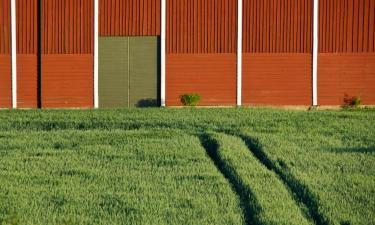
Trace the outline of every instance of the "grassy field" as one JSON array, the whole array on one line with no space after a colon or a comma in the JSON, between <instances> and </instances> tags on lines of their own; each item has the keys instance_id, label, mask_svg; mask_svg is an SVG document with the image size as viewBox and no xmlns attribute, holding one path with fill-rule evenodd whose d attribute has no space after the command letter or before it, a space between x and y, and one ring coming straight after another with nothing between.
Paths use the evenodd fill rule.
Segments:
<instances>
[{"instance_id":1,"label":"grassy field","mask_svg":"<svg viewBox=\"0 0 375 225\"><path fill-rule=\"evenodd\" d=\"M261 109L119 109L115 110L54 111L0 111L0 224L343 224L375 224L375 110L304 111Z\"/></svg>"}]
</instances>

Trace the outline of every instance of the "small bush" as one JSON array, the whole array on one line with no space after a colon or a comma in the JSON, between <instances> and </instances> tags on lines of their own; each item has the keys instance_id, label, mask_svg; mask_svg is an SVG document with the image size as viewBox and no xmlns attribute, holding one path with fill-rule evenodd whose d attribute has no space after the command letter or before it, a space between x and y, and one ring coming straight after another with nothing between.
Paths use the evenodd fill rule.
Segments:
<instances>
[{"instance_id":1,"label":"small bush","mask_svg":"<svg viewBox=\"0 0 375 225\"><path fill-rule=\"evenodd\" d=\"M189 93L181 95L181 103L185 106L197 106L199 103L201 99L201 96L199 94L195 93Z\"/></svg>"},{"instance_id":2,"label":"small bush","mask_svg":"<svg viewBox=\"0 0 375 225\"><path fill-rule=\"evenodd\" d=\"M345 95L344 100L344 108L359 108L362 104L362 100L359 96L355 96L351 97L347 95Z\"/></svg>"}]
</instances>

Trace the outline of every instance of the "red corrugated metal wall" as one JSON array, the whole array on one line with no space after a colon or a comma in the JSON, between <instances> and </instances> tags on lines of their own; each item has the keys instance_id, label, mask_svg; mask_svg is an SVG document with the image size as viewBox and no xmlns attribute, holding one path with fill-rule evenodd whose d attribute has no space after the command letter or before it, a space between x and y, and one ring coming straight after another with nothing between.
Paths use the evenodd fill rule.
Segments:
<instances>
[{"instance_id":1,"label":"red corrugated metal wall","mask_svg":"<svg viewBox=\"0 0 375 225\"><path fill-rule=\"evenodd\" d=\"M156 36L160 35L160 32L161 4L160 0L99 0L99 36Z\"/></svg>"},{"instance_id":2,"label":"red corrugated metal wall","mask_svg":"<svg viewBox=\"0 0 375 225\"><path fill-rule=\"evenodd\" d=\"M43 0L42 3L42 99L42 107L52 108L61 107L93 107L93 1L89 0Z\"/></svg>"},{"instance_id":3,"label":"red corrugated metal wall","mask_svg":"<svg viewBox=\"0 0 375 225\"><path fill-rule=\"evenodd\" d=\"M236 100L236 62L236 54L210 54L171 54L167 55L168 64L167 65L167 105L179 105L180 103L179 96L184 93L190 93L194 92L198 93L202 96L201 105L234 105Z\"/></svg>"},{"instance_id":4,"label":"red corrugated metal wall","mask_svg":"<svg viewBox=\"0 0 375 225\"><path fill-rule=\"evenodd\" d=\"M312 32L312 14L313 0L244 0L243 43L243 103L246 105L250 104L267 105L310 105L312 101L311 66Z\"/></svg>"},{"instance_id":5,"label":"red corrugated metal wall","mask_svg":"<svg viewBox=\"0 0 375 225\"><path fill-rule=\"evenodd\" d=\"M17 23L16 27L17 37L17 106L21 108L34 108L38 107L38 72L37 68L38 40L38 5L37 0L16 0L16 19Z\"/></svg>"},{"instance_id":6,"label":"red corrugated metal wall","mask_svg":"<svg viewBox=\"0 0 375 225\"><path fill-rule=\"evenodd\" d=\"M202 105L234 105L236 101L236 49L237 43L236 38L237 30L236 26L237 10L237 1L227 0L167 0L167 50L166 105L180 105L180 95L190 92L195 92L202 95Z\"/></svg>"},{"instance_id":7,"label":"red corrugated metal wall","mask_svg":"<svg viewBox=\"0 0 375 225\"><path fill-rule=\"evenodd\" d=\"M375 104L375 0L320 0L319 29L319 48L318 71L318 100L320 105L336 105L343 104L346 94L350 97L359 96L363 99L363 104Z\"/></svg>"},{"instance_id":8,"label":"red corrugated metal wall","mask_svg":"<svg viewBox=\"0 0 375 225\"><path fill-rule=\"evenodd\" d=\"M0 0L0 54L3 55L9 55L10 53L10 0Z\"/></svg>"},{"instance_id":9,"label":"red corrugated metal wall","mask_svg":"<svg viewBox=\"0 0 375 225\"><path fill-rule=\"evenodd\" d=\"M42 53L42 107L93 107L93 0L42 0L41 49L38 49L38 33L37 0L17 0L17 35L18 103L19 107L37 107L38 82L37 67L38 52ZM244 0L243 43L243 100L245 104L302 105L311 105L311 99L312 0ZM237 1L227 0L167 0L167 105L179 105L179 95L188 92L198 92L203 96L202 105L234 105L236 98L236 47ZM344 96L361 96L365 104L375 104L375 0L320 0L319 11L319 40L318 99L320 105L333 105L342 104ZM100 0L100 10L99 27L101 36L151 36L160 35L160 0ZM10 0L0 0L0 107L11 107L10 24Z\"/></svg>"},{"instance_id":10,"label":"red corrugated metal wall","mask_svg":"<svg viewBox=\"0 0 375 225\"><path fill-rule=\"evenodd\" d=\"M10 49L10 0L0 0L0 108L7 108L11 107L11 72Z\"/></svg>"}]
</instances>

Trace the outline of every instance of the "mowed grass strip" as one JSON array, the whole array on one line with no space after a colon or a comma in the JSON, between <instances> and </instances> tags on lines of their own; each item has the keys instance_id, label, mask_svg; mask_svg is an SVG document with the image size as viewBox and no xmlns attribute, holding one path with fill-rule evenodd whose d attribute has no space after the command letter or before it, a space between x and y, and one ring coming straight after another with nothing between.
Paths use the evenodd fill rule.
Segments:
<instances>
[{"instance_id":1,"label":"mowed grass strip","mask_svg":"<svg viewBox=\"0 0 375 225\"><path fill-rule=\"evenodd\" d=\"M207 140L213 142L211 144L215 145L212 150L220 162L223 164L224 170L228 171L234 182L241 186L243 196L248 202L250 210L251 224L293 224L297 225L308 224L313 224L303 214L294 200L291 194L275 173L266 168L250 151L245 144L240 138L220 133L209 133Z\"/></svg>"},{"instance_id":2,"label":"mowed grass strip","mask_svg":"<svg viewBox=\"0 0 375 225\"><path fill-rule=\"evenodd\" d=\"M159 130L136 130L132 131L114 130L109 131L97 130L80 131L72 130L41 132L30 131L0 132L0 222L17 221L21 224L243 224L244 221L238 198L226 180L215 167L200 144L199 139L176 130Z\"/></svg>"}]
</instances>

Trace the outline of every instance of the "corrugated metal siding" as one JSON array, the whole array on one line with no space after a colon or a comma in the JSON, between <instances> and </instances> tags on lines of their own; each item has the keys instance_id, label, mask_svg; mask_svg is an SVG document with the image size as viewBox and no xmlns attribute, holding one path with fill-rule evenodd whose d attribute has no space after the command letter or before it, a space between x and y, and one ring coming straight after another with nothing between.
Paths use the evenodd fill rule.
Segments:
<instances>
[{"instance_id":1,"label":"corrugated metal siding","mask_svg":"<svg viewBox=\"0 0 375 225\"><path fill-rule=\"evenodd\" d=\"M319 67L318 74L319 72L318 87L319 93L318 100L320 105L342 105L344 102L344 98L346 94L350 97L358 96L362 99L364 104L375 104L375 53L360 54L350 53L335 55L327 53L321 53L319 57Z\"/></svg>"},{"instance_id":2,"label":"corrugated metal siding","mask_svg":"<svg viewBox=\"0 0 375 225\"><path fill-rule=\"evenodd\" d=\"M11 68L10 64L11 62L10 55L8 55L0 54L0 108L10 108L11 106L12 101L11 84Z\"/></svg>"},{"instance_id":3,"label":"corrugated metal siding","mask_svg":"<svg viewBox=\"0 0 375 225\"><path fill-rule=\"evenodd\" d=\"M312 18L313 0L244 0L243 13L244 17L243 22L243 52L248 53L311 53L312 45Z\"/></svg>"},{"instance_id":4,"label":"corrugated metal siding","mask_svg":"<svg viewBox=\"0 0 375 225\"><path fill-rule=\"evenodd\" d=\"M42 54L88 54L93 53L93 0L42 0Z\"/></svg>"},{"instance_id":5,"label":"corrugated metal siding","mask_svg":"<svg viewBox=\"0 0 375 225\"><path fill-rule=\"evenodd\" d=\"M202 97L201 105L235 105L236 101L236 64L237 34L237 1L227 0L167 0L167 56L166 97L166 104L170 106L177 105L181 105L180 98L181 94L192 92L199 93Z\"/></svg>"},{"instance_id":6,"label":"corrugated metal siding","mask_svg":"<svg viewBox=\"0 0 375 225\"><path fill-rule=\"evenodd\" d=\"M37 28L38 24L38 8L37 0L16 0L16 18L17 26L16 25L17 32L17 54L38 54L38 32Z\"/></svg>"},{"instance_id":7,"label":"corrugated metal siding","mask_svg":"<svg viewBox=\"0 0 375 225\"><path fill-rule=\"evenodd\" d=\"M0 0L0 55L6 54L4 55L10 54L10 0Z\"/></svg>"},{"instance_id":8,"label":"corrugated metal siding","mask_svg":"<svg viewBox=\"0 0 375 225\"><path fill-rule=\"evenodd\" d=\"M237 43L236 35L237 33L237 1L229 0L167 0L167 54L198 53L236 53Z\"/></svg>"},{"instance_id":9,"label":"corrugated metal siding","mask_svg":"<svg viewBox=\"0 0 375 225\"><path fill-rule=\"evenodd\" d=\"M160 0L99 0L99 36L155 36L160 35L161 4Z\"/></svg>"},{"instance_id":10,"label":"corrugated metal siding","mask_svg":"<svg viewBox=\"0 0 375 225\"><path fill-rule=\"evenodd\" d=\"M56 54L52 55L42 55L42 69L43 73L42 82L42 108L73 108L82 107L87 108L93 106L93 56L90 54L83 55L73 54Z\"/></svg>"},{"instance_id":11,"label":"corrugated metal siding","mask_svg":"<svg viewBox=\"0 0 375 225\"><path fill-rule=\"evenodd\" d=\"M16 0L16 18L17 26L16 24L17 34L17 106L21 108L36 108L38 105L38 71L37 65L38 43L38 4L37 0Z\"/></svg>"},{"instance_id":12,"label":"corrugated metal siding","mask_svg":"<svg viewBox=\"0 0 375 225\"><path fill-rule=\"evenodd\" d=\"M10 0L0 0L0 108L7 108L11 107L11 71L10 48Z\"/></svg>"},{"instance_id":13,"label":"corrugated metal siding","mask_svg":"<svg viewBox=\"0 0 375 225\"><path fill-rule=\"evenodd\" d=\"M37 55L33 54L17 54L17 107L22 108L34 108L38 107L38 83L37 60Z\"/></svg>"},{"instance_id":14,"label":"corrugated metal siding","mask_svg":"<svg viewBox=\"0 0 375 225\"><path fill-rule=\"evenodd\" d=\"M318 74L318 100L320 105L340 105L344 103L345 94L351 97L356 96L360 96L363 100L363 104L375 104L375 19L375 0L320 0L319 31L319 45Z\"/></svg>"},{"instance_id":15,"label":"corrugated metal siding","mask_svg":"<svg viewBox=\"0 0 375 225\"><path fill-rule=\"evenodd\" d=\"M375 52L375 0L320 0L319 15L319 53L326 53L347 52L349 53L354 52L358 53Z\"/></svg>"},{"instance_id":16,"label":"corrugated metal siding","mask_svg":"<svg viewBox=\"0 0 375 225\"><path fill-rule=\"evenodd\" d=\"M236 101L236 54L167 54L167 72L166 81L167 85L166 92L166 102L167 106L172 106L181 105L180 96L185 93L199 93L202 98L200 105L235 105Z\"/></svg>"},{"instance_id":17,"label":"corrugated metal siding","mask_svg":"<svg viewBox=\"0 0 375 225\"><path fill-rule=\"evenodd\" d=\"M245 105L311 105L312 94L311 77L311 55L304 53L297 54L287 53L278 53L274 54L264 53L246 53L243 55L244 63L244 74L246 75L243 79L243 101Z\"/></svg>"},{"instance_id":18,"label":"corrugated metal siding","mask_svg":"<svg viewBox=\"0 0 375 225\"><path fill-rule=\"evenodd\" d=\"M63 107L93 107L93 0L42 0L42 82L42 91L42 107L52 108Z\"/></svg>"},{"instance_id":19,"label":"corrugated metal siding","mask_svg":"<svg viewBox=\"0 0 375 225\"><path fill-rule=\"evenodd\" d=\"M263 105L310 105L312 100L311 87L311 64L312 60L311 56L312 40L312 18L313 0L244 0L243 43L243 103L246 105L252 104Z\"/></svg>"}]
</instances>

